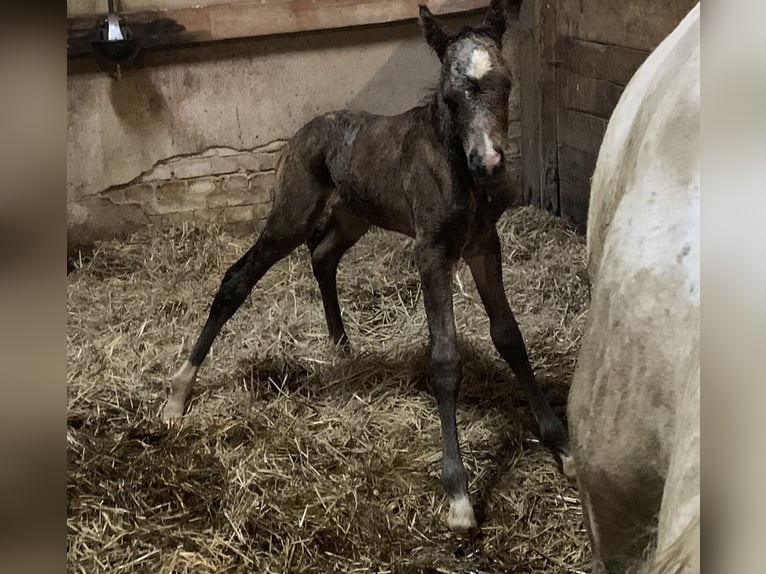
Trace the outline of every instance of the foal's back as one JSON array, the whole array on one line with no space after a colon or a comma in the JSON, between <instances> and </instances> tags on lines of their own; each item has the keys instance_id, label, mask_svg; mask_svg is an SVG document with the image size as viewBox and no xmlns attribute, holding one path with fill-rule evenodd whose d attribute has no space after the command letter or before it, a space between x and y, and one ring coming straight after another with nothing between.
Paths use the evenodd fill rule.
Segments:
<instances>
[{"instance_id":1,"label":"foal's back","mask_svg":"<svg viewBox=\"0 0 766 574\"><path fill-rule=\"evenodd\" d=\"M423 105L394 116L382 116L359 111L341 110L320 115L308 123L291 139L284 153L286 164L283 169L296 169L295 163L308 164L316 182L326 181L329 192L334 196L327 202L331 208L339 203L347 207L356 216L376 226L413 236L415 232L415 214L418 200L435 201L441 199L447 204L453 203L451 172L442 149L444 142L439 141L430 116L430 107ZM424 198L417 190L435 187L444 191L440 196Z\"/></svg>"}]
</instances>

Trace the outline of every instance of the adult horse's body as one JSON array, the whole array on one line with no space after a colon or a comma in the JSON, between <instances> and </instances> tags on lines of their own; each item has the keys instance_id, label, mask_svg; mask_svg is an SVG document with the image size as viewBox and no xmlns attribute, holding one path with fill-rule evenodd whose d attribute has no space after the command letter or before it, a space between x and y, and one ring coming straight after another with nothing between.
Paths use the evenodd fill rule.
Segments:
<instances>
[{"instance_id":1,"label":"adult horse's body","mask_svg":"<svg viewBox=\"0 0 766 574\"><path fill-rule=\"evenodd\" d=\"M700 496L700 266L700 163L699 156L700 78L699 8L698 4L642 65L625 90L609 122L593 178L588 226L588 265L592 286L591 308L568 405L569 426L578 482L594 554L595 571L699 572Z\"/></svg>"},{"instance_id":2,"label":"adult horse's body","mask_svg":"<svg viewBox=\"0 0 766 574\"><path fill-rule=\"evenodd\" d=\"M511 79L500 52L505 23L501 1L493 0L482 27L464 29L457 35L447 35L427 8L420 6L420 22L428 42L441 60L440 84L428 103L391 118L344 110L319 116L302 128L288 143L278 164L274 206L261 235L253 247L226 272L205 325L185 364L175 373L164 415L169 422L180 417L196 374L218 332L270 267L305 242L311 251L313 269L320 288L330 337L344 347L348 342L341 317L336 288L336 270L342 256L373 225L415 237L415 256L421 279L430 336L433 385L442 426L443 460L442 484L450 500L449 527L460 532L477 526L467 492L467 480L459 449L454 407L461 379L453 313L451 277L461 256L469 266L490 319L491 336L498 350L509 363L528 396L544 442L559 453L569 469L566 429L551 409L534 378L522 337L507 301L502 284L500 243L494 225L505 207L506 192L498 185L507 133L507 105Z\"/></svg>"}]
</instances>

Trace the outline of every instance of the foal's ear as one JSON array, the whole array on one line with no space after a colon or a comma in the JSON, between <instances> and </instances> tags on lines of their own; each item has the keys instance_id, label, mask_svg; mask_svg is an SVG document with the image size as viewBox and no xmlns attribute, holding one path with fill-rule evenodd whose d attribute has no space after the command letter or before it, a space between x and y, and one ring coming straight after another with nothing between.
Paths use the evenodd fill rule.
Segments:
<instances>
[{"instance_id":1,"label":"foal's ear","mask_svg":"<svg viewBox=\"0 0 766 574\"><path fill-rule=\"evenodd\" d=\"M498 43L502 43L502 38L506 28L506 17L504 11L504 6L508 0L492 0L483 22L483 26L488 30ZM511 0L510 4L518 9L519 0Z\"/></svg>"},{"instance_id":2,"label":"foal's ear","mask_svg":"<svg viewBox=\"0 0 766 574\"><path fill-rule=\"evenodd\" d=\"M449 41L449 37L429 9L424 5L419 5L419 22L424 34L426 40L429 45L436 53L440 60L442 59L446 50Z\"/></svg>"}]
</instances>

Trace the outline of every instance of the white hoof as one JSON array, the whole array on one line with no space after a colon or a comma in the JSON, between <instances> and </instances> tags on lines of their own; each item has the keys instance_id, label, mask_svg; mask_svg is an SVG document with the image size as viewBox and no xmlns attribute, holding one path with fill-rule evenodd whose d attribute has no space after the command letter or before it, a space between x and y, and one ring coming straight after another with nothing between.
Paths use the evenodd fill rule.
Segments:
<instances>
[{"instance_id":1,"label":"white hoof","mask_svg":"<svg viewBox=\"0 0 766 574\"><path fill-rule=\"evenodd\" d=\"M184 400L179 401L175 397L171 397L166 403L164 408L162 417L164 422L167 424L172 424L180 420L183 415L185 404Z\"/></svg>"},{"instance_id":2,"label":"white hoof","mask_svg":"<svg viewBox=\"0 0 766 574\"><path fill-rule=\"evenodd\" d=\"M456 533L462 534L470 532L477 528L477 524L471 504L468 497L460 497L451 501L447 521L449 529Z\"/></svg>"},{"instance_id":3,"label":"white hoof","mask_svg":"<svg viewBox=\"0 0 766 574\"><path fill-rule=\"evenodd\" d=\"M163 411L163 422L170 424L176 422L183 416L185 405L198 371L198 367L195 367L187 360L174 375L171 382L171 392Z\"/></svg>"},{"instance_id":4,"label":"white hoof","mask_svg":"<svg viewBox=\"0 0 766 574\"><path fill-rule=\"evenodd\" d=\"M572 456L568 454L559 454L562 465L562 472L568 479L573 480L576 478L576 472L574 460Z\"/></svg>"}]
</instances>

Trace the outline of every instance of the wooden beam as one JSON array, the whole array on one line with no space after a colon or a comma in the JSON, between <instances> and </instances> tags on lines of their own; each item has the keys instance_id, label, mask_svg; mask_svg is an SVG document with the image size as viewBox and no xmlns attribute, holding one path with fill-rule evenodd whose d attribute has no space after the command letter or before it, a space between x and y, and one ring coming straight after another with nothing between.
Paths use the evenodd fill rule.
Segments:
<instances>
[{"instance_id":1,"label":"wooden beam","mask_svg":"<svg viewBox=\"0 0 766 574\"><path fill-rule=\"evenodd\" d=\"M560 108L558 114L558 129L559 145L565 145L579 150L597 155L599 151L607 125L607 119L576 110Z\"/></svg>"},{"instance_id":2,"label":"wooden beam","mask_svg":"<svg viewBox=\"0 0 766 574\"><path fill-rule=\"evenodd\" d=\"M590 194L591 180L594 171L597 158L597 154L580 150L566 145L560 145L558 157L560 172L560 195L561 215L574 224L578 230L584 232L586 228Z\"/></svg>"},{"instance_id":3,"label":"wooden beam","mask_svg":"<svg viewBox=\"0 0 766 574\"><path fill-rule=\"evenodd\" d=\"M519 67L521 122L521 147L523 200L525 204L542 207L540 174L541 170L539 148L540 150L540 115L539 80L540 73L539 52L539 19L540 3L536 0L527 0L521 4L520 14Z\"/></svg>"},{"instance_id":4,"label":"wooden beam","mask_svg":"<svg viewBox=\"0 0 766 574\"><path fill-rule=\"evenodd\" d=\"M521 4L520 21L520 52L519 56L522 136L522 181L525 202L559 214L558 170L557 159L556 28L556 2L544 0L527 0Z\"/></svg>"},{"instance_id":5,"label":"wooden beam","mask_svg":"<svg viewBox=\"0 0 766 574\"><path fill-rule=\"evenodd\" d=\"M605 44L648 51L653 50L678 24L699 0L623 0L573 0L557 2L559 6L557 15L559 35Z\"/></svg>"},{"instance_id":6,"label":"wooden beam","mask_svg":"<svg viewBox=\"0 0 766 574\"><path fill-rule=\"evenodd\" d=\"M558 76L559 88L559 104L561 108L574 110L587 113L605 119L609 119L621 95L624 88L618 84L578 74L563 70L559 70Z\"/></svg>"},{"instance_id":7,"label":"wooden beam","mask_svg":"<svg viewBox=\"0 0 766 574\"><path fill-rule=\"evenodd\" d=\"M324 0L317 2L310 0L241 0L192 7L121 13L126 23L141 40L144 47L152 48L202 42L340 28L385 23L417 18L418 6L424 0ZM68 57L91 54L90 35L95 25L106 14L93 14L68 18ZM435 14L447 14L476 10L488 6L488 0L444 0L429 3Z\"/></svg>"},{"instance_id":8,"label":"wooden beam","mask_svg":"<svg viewBox=\"0 0 766 574\"><path fill-rule=\"evenodd\" d=\"M558 40L558 55L560 62L560 69L598 80L603 80L625 87L629 81L648 55L649 51L621 47L560 36Z\"/></svg>"},{"instance_id":9,"label":"wooden beam","mask_svg":"<svg viewBox=\"0 0 766 574\"><path fill-rule=\"evenodd\" d=\"M556 20L557 2L553 0L542 0L540 11L540 81L539 88L541 101L540 105L541 121L540 149L541 161L541 191L542 207L556 215L560 215L559 187L557 143L558 143L557 124L558 97L557 92L557 69L556 65L557 53L557 39Z\"/></svg>"}]
</instances>

